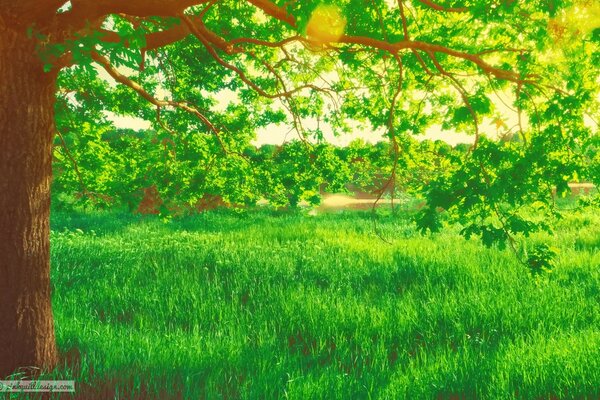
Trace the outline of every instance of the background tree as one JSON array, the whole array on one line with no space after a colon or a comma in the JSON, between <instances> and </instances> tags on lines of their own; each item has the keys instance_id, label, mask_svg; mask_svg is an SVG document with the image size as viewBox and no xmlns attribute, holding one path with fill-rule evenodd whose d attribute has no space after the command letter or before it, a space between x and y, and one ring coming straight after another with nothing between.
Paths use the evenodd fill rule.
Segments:
<instances>
[{"instance_id":1,"label":"background tree","mask_svg":"<svg viewBox=\"0 0 600 400\"><path fill-rule=\"evenodd\" d=\"M495 214L486 226L501 224L501 237L514 229L521 231L525 219L514 217L515 224L507 224L500 203L519 207L521 196L547 198L549 185L570 180L578 170L572 165L582 140L594 133L583 122L583 115L597 104L598 7L591 1L462 1L457 3L424 1L346 0L323 6L320 1L218 0L72 0L14 1L0 0L0 152L0 225L3 237L0 243L0 321L0 376L24 366L51 368L57 361L50 297L49 264L49 217L52 143L55 132L82 127L68 119L93 118L97 125L107 121L102 109L132 115L152 121L159 140L167 140L174 150L186 145L219 155L217 162L246 165L242 153L257 128L285 119L300 136L320 135L321 129L306 127L305 119L321 121L341 131L349 129L344 116L370 123L373 128L386 128L397 160L403 148L401 136L423 132L431 122L474 132L474 142L469 162L428 189L431 207L424 212L423 227L438 227L435 211L442 208L463 216L464 201L475 202L477 210ZM482 118L495 113L491 93L506 97L518 118L523 147L507 149L480 138ZM517 174L522 189L511 194L505 180ZM195 195L167 183L168 191L183 198ZM104 84L97 75L101 68L119 84ZM168 167L188 171L180 159ZM227 93L233 94L224 105L217 100ZM516 165L528 172L522 177Z\"/></svg>"}]
</instances>

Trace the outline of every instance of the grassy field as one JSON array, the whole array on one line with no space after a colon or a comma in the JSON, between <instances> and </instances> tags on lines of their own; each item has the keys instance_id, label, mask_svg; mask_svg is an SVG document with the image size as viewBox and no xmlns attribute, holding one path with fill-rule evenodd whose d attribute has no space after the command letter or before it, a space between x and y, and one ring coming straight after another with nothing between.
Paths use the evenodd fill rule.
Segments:
<instances>
[{"instance_id":1,"label":"grassy field","mask_svg":"<svg viewBox=\"0 0 600 400\"><path fill-rule=\"evenodd\" d=\"M185 220L164 223L155 219L109 214L53 214L52 255L53 300L58 342L64 363L52 377L77 380L77 398L293 399L562 398L600 398L600 216L590 213L573 213L562 221L555 236L536 235L529 242L548 242L561 249L556 269L536 281L509 251L483 248L476 240L465 241L452 231L428 237L419 236L405 219L381 218L377 228L390 244L376 237L370 214L355 212L315 216L275 215L264 212L242 216L216 211Z\"/></svg>"}]
</instances>

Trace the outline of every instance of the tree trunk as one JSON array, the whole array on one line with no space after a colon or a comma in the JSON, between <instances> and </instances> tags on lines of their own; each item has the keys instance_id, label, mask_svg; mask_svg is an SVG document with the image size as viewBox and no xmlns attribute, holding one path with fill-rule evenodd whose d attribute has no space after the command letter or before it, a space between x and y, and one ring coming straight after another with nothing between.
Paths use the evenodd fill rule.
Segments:
<instances>
[{"instance_id":1,"label":"tree trunk","mask_svg":"<svg viewBox=\"0 0 600 400\"><path fill-rule=\"evenodd\" d=\"M42 63L37 54L34 40L28 38L25 26L12 27L13 20L0 9L0 379L20 368L50 369L56 365L57 359L50 291L49 228L52 142L54 133L54 115L55 75L44 73Z\"/></svg>"}]
</instances>

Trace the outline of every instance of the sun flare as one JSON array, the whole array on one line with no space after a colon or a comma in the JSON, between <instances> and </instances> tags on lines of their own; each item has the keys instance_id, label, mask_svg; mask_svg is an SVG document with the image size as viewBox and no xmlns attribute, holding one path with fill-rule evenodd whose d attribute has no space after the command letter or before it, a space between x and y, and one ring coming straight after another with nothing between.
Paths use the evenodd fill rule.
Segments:
<instances>
[{"instance_id":1,"label":"sun flare","mask_svg":"<svg viewBox=\"0 0 600 400\"><path fill-rule=\"evenodd\" d=\"M306 32L308 39L316 44L321 45L338 42L344 33L347 22L340 9L340 8L334 5L326 5L320 4L313 12L308 23Z\"/></svg>"}]
</instances>

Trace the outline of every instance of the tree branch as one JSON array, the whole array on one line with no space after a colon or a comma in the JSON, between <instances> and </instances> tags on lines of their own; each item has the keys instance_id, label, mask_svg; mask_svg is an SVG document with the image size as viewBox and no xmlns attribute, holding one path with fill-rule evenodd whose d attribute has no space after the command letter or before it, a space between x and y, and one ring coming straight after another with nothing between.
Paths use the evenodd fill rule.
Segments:
<instances>
[{"instance_id":1,"label":"tree branch","mask_svg":"<svg viewBox=\"0 0 600 400\"><path fill-rule=\"evenodd\" d=\"M194 23L191 18L182 14L180 17L188 26L191 31L204 46L212 57L222 66L231 71L237 74L240 79L247 85L263 97L272 99L279 98L288 97L305 89L323 90L314 85L307 84L281 93L268 93L249 78L244 71L222 59L213 47L208 39L204 36L203 29L200 27L201 23L199 24Z\"/></svg>"},{"instance_id":2,"label":"tree branch","mask_svg":"<svg viewBox=\"0 0 600 400\"><path fill-rule=\"evenodd\" d=\"M41 25L46 25L47 23L57 11L61 5L66 2L63 0L21 0L17 1L13 0L0 0L0 9L2 14L11 16L12 18L26 26L32 23L35 23Z\"/></svg>"},{"instance_id":3,"label":"tree branch","mask_svg":"<svg viewBox=\"0 0 600 400\"><path fill-rule=\"evenodd\" d=\"M163 31L149 33L145 35L146 46L140 50L149 51L157 49L179 41L191 34L185 25L181 24ZM121 36L116 32L104 29L98 30L103 34L102 39L103 42L118 43L122 41Z\"/></svg>"},{"instance_id":4,"label":"tree branch","mask_svg":"<svg viewBox=\"0 0 600 400\"><path fill-rule=\"evenodd\" d=\"M191 6L206 3L210 0L129 0L125 1L121 0L71 0L72 4L71 10L61 14L56 15L54 25L59 29L66 31L72 34L85 28L88 23L102 19L110 14L126 14L139 17L162 16L175 16Z\"/></svg>"},{"instance_id":5,"label":"tree branch","mask_svg":"<svg viewBox=\"0 0 600 400\"><path fill-rule=\"evenodd\" d=\"M444 69L436 58L434 53L428 53L434 64L437 70L444 76L451 80L452 85L454 86L459 93L463 102L471 115L474 125L475 135L475 139L473 144L470 150L475 150L478 145L480 137L479 128L479 120L477 114L473 108L471 103L467 92L463 85L458 81L455 76L448 72Z\"/></svg>"},{"instance_id":6,"label":"tree branch","mask_svg":"<svg viewBox=\"0 0 600 400\"><path fill-rule=\"evenodd\" d=\"M417 0L421 3L437 11L449 12L460 13L464 13L469 11L470 10L466 7L447 7L439 4L430 0Z\"/></svg>"},{"instance_id":7,"label":"tree branch","mask_svg":"<svg viewBox=\"0 0 600 400\"><path fill-rule=\"evenodd\" d=\"M351 36L345 35L340 39L339 43L356 44L386 51L392 54L398 54L398 52L405 49L420 50L429 53L443 53L453 57L463 59L476 65L486 73L494 76L499 79L507 80L512 82L533 83L525 79L529 77L521 77L518 73L495 67L488 63L479 56L440 45L428 43L420 41L407 40L391 43L369 37L359 36Z\"/></svg>"},{"instance_id":8,"label":"tree branch","mask_svg":"<svg viewBox=\"0 0 600 400\"><path fill-rule=\"evenodd\" d=\"M99 64L115 81L129 87L150 103L157 107L158 110L168 107L177 108L187 112L195 116L212 132L225 152L228 152L224 143L220 135L220 131L216 128L208 118L196 108L185 103L168 100L158 100L153 95L148 92L138 83L121 73L111 65L108 59L96 52L92 52L91 55L93 60ZM160 114L158 111L157 113L158 117Z\"/></svg>"},{"instance_id":9,"label":"tree branch","mask_svg":"<svg viewBox=\"0 0 600 400\"><path fill-rule=\"evenodd\" d=\"M288 24L289 25L294 28L298 27L297 26L295 17L287 12L284 8L278 6L271 1L267 0L246 0L255 6L260 9L268 15Z\"/></svg>"}]
</instances>

